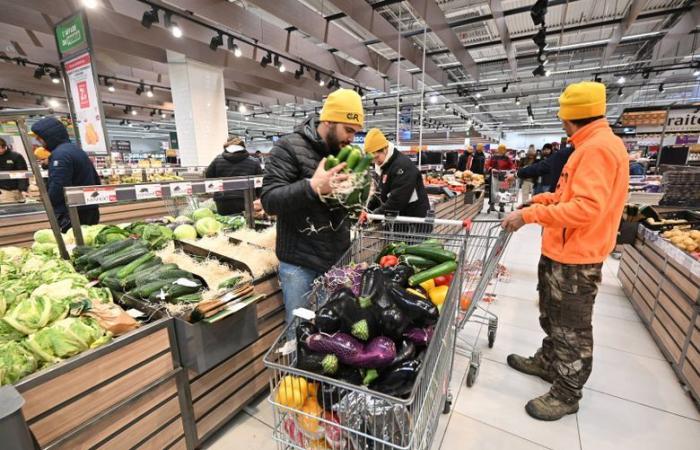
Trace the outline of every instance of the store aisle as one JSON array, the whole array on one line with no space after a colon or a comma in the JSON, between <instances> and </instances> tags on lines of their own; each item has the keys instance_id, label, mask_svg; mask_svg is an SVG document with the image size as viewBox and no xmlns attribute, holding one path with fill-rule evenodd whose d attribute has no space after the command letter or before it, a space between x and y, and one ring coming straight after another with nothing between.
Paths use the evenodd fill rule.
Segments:
<instances>
[{"instance_id":1,"label":"store aisle","mask_svg":"<svg viewBox=\"0 0 700 450\"><path fill-rule=\"evenodd\" d=\"M455 398L452 413L441 417L432 450L506 449L510 450L551 449L571 450L634 449L696 449L700 438L700 414L685 392L622 292L616 277L617 261L610 259L605 263L602 283L594 311L594 369L585 390L579 413L555 422L540 422L530 418L524 410L524 403L548 390L548 384L540 379L518 373L507 366L505 360L508 353L533 354L543 336L537 320L536 266L540 248L540 228L535 226L527 226L512 237L502 261L511 273L511 280L495 286L496 299L489 307L499 315L498 335L493 350L486 346L485 329L481 331L479 347L482 352L481 370L475 385L468 389L464 383L469 362L465 356L457 356L451 386ZM251 448L257 450L277 449L272 437L272 412L265 396L243 411L208 443L208 449ZM479 331L478 327L469 324L461 335L472 342Z\"/></svg>"}]
</instances>

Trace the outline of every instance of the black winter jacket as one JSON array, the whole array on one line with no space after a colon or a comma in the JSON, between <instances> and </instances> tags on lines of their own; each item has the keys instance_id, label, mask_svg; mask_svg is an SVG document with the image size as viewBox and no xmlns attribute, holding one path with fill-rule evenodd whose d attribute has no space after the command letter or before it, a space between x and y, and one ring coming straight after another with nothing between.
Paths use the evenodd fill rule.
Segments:
<instances>
[{"instance_id":1,"label":"black winter jacket","mask_svg":"<svg viewBox=\"0 0 700 450\"><path fill-rule=\"evenodd\" d=\"M573 145L569 145L555 152L549 157L521 169L517 173L517 178L536 178L540 177L540 183L545 186L548 185L550 193L555 191L562 171L574 149Z\"/></svg>"},{"instance_id":2,"label":"black winter jacket","mask_svg":"<svg viewBox=\"0 0 700 450\"><path fill-rule=\"evenodd\" d=\"M406 156L402 154L396 148L390 158L382 167L377 192L368 206L371 211L377 214L383 214L387 212L395 212L402 216L426 217L430 205L420 172L414 163ZM411 202L414 192L417 198Z\"/></svg>"},{"instance_id":3,"label":"black winter jacket","mask_svg":"<svg viewBox=\"0 0 700 450\"><path fill-rule=\"evenodd\" d=\"M232 153L224 152L216 157L207 168L205 172L205 178L217 178L258 175L263 173L260 163L257 159L249 156L247 150L240 150ZM242 212L245 208L244 201L244 190L213 194L214 198L219 214L234 214ZM256 189L256 195L259 196L261 189Z\"/></svg>"},{"instance_id":4,"label":"black winter jacket","mask_svg":"<svg viewBox=\"0 0 700 450\"><path fill-rule=\"evenodd\" d=\"M91 161L85 152L70 141L65 126L53 117L46 117L36 122L32 127L32 131L46 141L46 149L50 151L47 189L51 203L57 216L65 215L68 211L65 204L64 187L100 185L100 179ZM98 209L97 204L78 208L83 210Z\"/></svg>"},{"instance_id":5,"label":"black winter jacket","mask_svg":"<svg viewBox=\"0 0 700 450\"><path fill-rule=\"evenodd\" d=\"M486 159L484 152L477 152L475 151L473 155L472 165L471 167L471 171L476 174L484 174Z\"/></svg>"},{"instance_id":6,"label":"black winter jacket","mask_svg":"<svg viewBox=\"0 0 700 450\"><path fill-rule=\"evenodd\" d=\"M27 171L27 165L24 157L20 154L8 148L4 154L0 156L0 171ZM0 181L0 191L4 190L13 191L19 190L27 192L29 183L27 179L13 179L11 180L6 180Z\"/></svg>"},{"instance_id":7,"label":"black winter jacket","mask_svg":"<svg viewBox=\"0 0 700 450\"><path fill-rule=\"evenodd\" d=\"M310 186L310 181L320 161L331 154L326 144L318 135L316 130L318 122L317 116L313 115L307 118L294 132L281 138L274 144L269 157L266 161L261 200L264 210L268 213L277 216L276 252L280 261L305 267L323 273L339 260L350 245L350 222L347 210L339 206L331 206L321 200Z\"/></svg>"}]
</instances>

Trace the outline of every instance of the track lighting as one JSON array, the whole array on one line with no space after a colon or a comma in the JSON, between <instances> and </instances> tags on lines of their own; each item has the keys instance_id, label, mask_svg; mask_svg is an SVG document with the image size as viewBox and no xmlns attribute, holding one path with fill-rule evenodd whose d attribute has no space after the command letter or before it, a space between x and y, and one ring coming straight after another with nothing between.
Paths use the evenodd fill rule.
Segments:
<instances>
[{"instance_id":1,"label":"track lighting","mask_svg":"<svg viewBox=\"0 0 700 450\"><path fill-rule=\"evenodd\" d=\"M537 55L537 60L539 64L546 65L548 62L548 57L544 50L544 48L540 48Z\"/></svg>"},{"instance_id":2,"label":"track lighting","mask_svg":"<svg viewBox=\"0 0 700 450\"><path fill-rule=\"evenodd\" d=\"M648 79L650 75L650 71L647 69L642 72L642 78L644 79Z\"/></svg>"},{"instance_id":3,"label":"track lighting","mask_svg":"<svg viewBox=\"0 0 700 450\"><path fill-rule=\"evenodd\" d=\"M58 84L61 82L61 78L59 73L55 70L49 74L50 80L51 78L52 83L57 84Z\"/></svg>"},{"instance_id":4,"label":"track lighting","mask_svg":"<svg viewBox=\"0 0 700 450\"><path fill-rule=\"evenodd\" d=\"M429 101L433 104L437 103L438 100L437 95L431 95Z\"/></svg>"},{"instance_id":5,"label":"track lighting","mask_svg":"<svg viewBox=\"0 0 700 450\"><path fill-rule=\"evenodd\" d=\"M547 0L537 0L531 9L530 13L532 20L535 25L543 25L545 22L545 18L547 11Z\"/></svg>"},{"instance_id":6,"label":"track lighting","mask_svg":"<svg viewBox=\"0 0 700 450\"><path fill-rule=\"evenodd\" d=\"M219 47L223 45L223 35L220 33L216 34L218 35L212 37L210 41L209 47L211 50L215 50Z\"/></svg>"},{"instance_id":7,"label":"track lighting","mask_svg":"<svg viewBox=\"0 0 700 450\"><path fill-rule=\"evenodd\" d=\"M58 100L54 99L49 99L48 102L48 106L55 108L59 106L59 104Z\"/></svg>"},{"instance_id":8,"label":"track lighting","mask_svg":"<svg viewBox=\"0 0 700 450\"><path fill-rule=\"evenodd\" d=\"M37 67L34 72L33 77L39 80L42 79L45 74L46 70L44 65L42 64Z\"/></svg>"},{"instance_id":9,"label":"track lighting","mask_svg":"<svg viewBox=\"0 0 700 450\"><path fill-rule=\"evenodd\" d=\"M281 63L280 60L279 55L275 54L273 59L273 63L274 67L280 67Z\"/></svg>"},{"instance_id":10,"label":"track lighting","mask_svg":"<svg viewBox=\"0 0 700 450\"><path fill-rule=\"evenodd\" d=\"M546 76L546 72L544 67L543 65L539 65L536 69L534 69L532 73L534 77L535 76Z\"/></svg>"},{"instance_id":11,"label":"track lighting","mask_svg":"<svg viewBox=\"0 0 700 450\"><path fill-rule=\"evenodd\" d=\"M82 0L82 2L83 6L89 9L93 9L97 7L97 0Z\"/></svg>"},{"instance_id":12,"label":"track lighting","mask_svg":"<svg viewBox=\"0 0 700 450\"><path fill-rule=\"evenodd\" d=\"M109 92L115 92L115 87L109 79L105 77L104 79L104 83L107 88Z\"/></svg>"},{"instance_id":13,"label":"track lighting","mask_svg":"<svg viewBox=\"0 0 700 450\"><path fill-rule=\"evenodd\" d=\"M137 95L141 95L145 90L145 87L143 83L140 83L138 87L137 87L135 92L136 92Z\"/></svg>"},{"instance_id":14,"label":"track lighting","mask_svg":"<svg viewBox=\"0 0 700 450\"><path fill-rule=\"evenodd\" d=\"M153 7L151 10L144 12L141 21L142 26L146 28L150 28L152 24L159 22L159 18L158 14L159 12L158 8Z\"/></svg>"},{"instance_id":15,"label":"track lighting","mask_svg":"<svg viewBox=\"0 0 700 450\"><path fill-rule=\"evenodd\" d=\"M518 97L515 98L515 103L516 105L520 105L520 98Z\"/></svg>"},{"instance_id":16,"label":"track lighting","mask_svg":"<svg viewBox=\"0 0 700 450\"><path fill-rule=\"evenodd\" d=\"M156 112L156 110L152 110L150 113L150 116L153 117L155 116Z\"/></svg>"},{"instance_id":17,"label":"track lighting","mask_svg":"<svg viewBox=\"0 0 700 450\"><path fill-rule=\"evenodd\" d=\"M153 88L151 85L146 91L146 95L147 97L152 98L154 95Z\"/></svg>"},{"instance_id":18,"label":"track lighting","mask_svg":"<svg viewBox=\"0 0 700 450\"><path fill-rule=\"evenodd\" d=\"M509 85L510 84L508 81L502 89L502 92L505 93L508 91Z\"/></svg>"},{"instance_id":19,"label":"track lighting","mask_svg":"<svg viewBox=\"0 0 700 450\"><path fill-rule=\"evenodd\" d=\"M625 77L624 76L620 76L617 80L617 84L619 85L623 85L626 81Z\"/></svg>"},{"instance_id":20,"label":"track lighting","mask_svg":"<svg viewBox=\"0 0 700 450\"><path fill-rule=\"evenodd\" d=\"M239 113L243 114L247 112L247 109L245 105L241 103L238 108Z\"/></svg>"},{"instance_id":21,"label":"track lighting","mask_svg":"<svg viewBox=\"0 0 700 450\"><path fill-rule=\"evenodd\" d=\"M664 83L661 83L658 88L658 90L660 93L664 92Z\"/></svg>"},{"instance_id":22,"label":"track lighting","mask_svg":"<svg viewBox=\"0 0 700 450\"><path fill-rule=\"evenodd\" d=\"M543 49L547 46L546 39L546 27L543 27L539 29L539 30L533 38L533 42L541 49Z\"/></svg>"},{"instance_id":23,"label":"track lighting","mask_svg":"<svg viewBox=\"0 0 700 450\"><path fill-rule=\"evenodd\" d=\"M166 12L164 18L165 27L169 29L171 33L174 37L178 38L182 37L183 33L182 29L179 26L176 22L172 20L172 13L167 11Z\"/></svg>"},{"instance_id":24,"label":"track lighting","mask_svg":"<svg viewBox=\"0 0 700 450\"><path fill-rule=\"evenodd\" d=\"M0 91L0 100L1 98L3 102L7 102L9 100L7 96L4 92Z\"/></svg>"},{"instance_id":25,"label":"track lighting","mask_svg":"<svg viewBox=\"0 0 700 450\"><path fill-rule=\"evenodd\" d=\"M229 50L233 52L234 56L238 58L242 56L242 52L238 46L235 42L233 36L228 36L227 46Z\"/></svg>"},{"instance_id":26,"label":"track lighting","mask_svg":"<svg viewBox=\"0 0 700 450\"><path fill-rule=\"evenodd\" d=\"M129 106L125 106L124 110L123 108L123 113L125 114L129 114L129 113L131 109Z\"/></svg>"},{"instance_id":27,"label":"track lighting","mask_svg":"<svg viewBox=\"0 0 700 450\"><path fill-rule=\"evenodd\" d=\"M315 81L318 82L319 86L324 86L325 83L321 77L321 75L319 71L316 71L315 77Z\"/></svg>"},{"instance_id":28,"label":"track lighting","mask_svg":"<svg viewBox=\"0 0 700 450\"><path fill-rule=\"evenodd\" d=\"M120 126L122 126L126 125L126 120L122 119L119 123Z\"/></svg>"},{"instance_id":29,"label":"track lighting","mask_svg":"<svg viewBox=\"0 0 700 450\"><path fill-rule=\"evenodd\" d=\"M623 90L621 86L618 90L618 96L620 97L624 96Z\"/></svg>"},{"instance_id":30,"label":"track lighting","mask_svg":"<svg viewBox=\"0 0 700 450\"><path fill-rule=\"evenodd\" d=\"M230 104L229 100L226 100L225 105L225 110L227 110L227 112L230 108Z\"/></svg>"},{"instance_id":31,"label":"track lighting","mask_svg":"<svg viewBox=\"0 0 700 450\"><path fill-rule=\"evenodd\" d=\"M280 73L284 73L286 71L286 67L283 63L280 63L279 67L278 65L278 69Z\"/></svg>"},{"instance_id":32,"label":"track lighting","mask_svg":"<svg viewBox=\"0 0 700 450\"><path fill-rule=\"evenodd\" d=\"M135 115L133 116L137 115L137 111L134 109L131 110L131 115Z\"/></svg>"},{"instance_id":33,"label":"track lighting","mask_svg":"<svg viewBox=\"0 0 700 450\"><path fill-rule=\"evenodd\" d=\"M693 73L694 78L695 77L699 77L700 75L700 69L696 69Z\"/></svg>"},{"instance_id":34,"label":"track lighting","mask_svg":"<svg viewBox=\"0 0 700 450\"><path fill-rule=\"evenodd\" d=\"M161 114L160 115L162 119L164 119L168 116L167 115L166 113L161 111Z\"/></svg>"},{"instance_id":35,"label":"track lighting","mask_svg":"<svg viewBox=\"0 0 700 450\"><path fill-rule=\"evenodd\" d=\"M272 55L269 51L267 54L268 55L263 56L260 63L263 68L267 67L272 61Z\"/></svg>"},{"instance_id":36,"label":"track lighting","mask_svg":"<svg viewBox=\"0 0 700 450\"><path fill-rule=\"evenodd\" d=\"M299 66L299 68L295 71L294 75L295 79L299 79L303 76L304 72L304 68L303 66Z\"/></svg>"},{"instance_id":37,"label":"track lighting","mask_svg":"<svg viewBox=\"0 0 700 450\"><path fill-rule=\"evenodd\" d=\"M602 81L601 77L597 74L595 74L594 79L595 82L600 82Z\"/></svg>"},{"instance_id":38,"label":"track lighting","mask_svg":"<svg viewBox=\"0 0 700 450\"><path fill-rule=\"evenodd\" d=\"M551 70L547 70L549 69L545 70L545 77L550 77L552 73Z\"/></svg>"},{"instance_id":39,"label":"track lighting","mask_svg":"<svg viewBox=\"0 0 700 450\"><path fill-rule=\"evenodd\" d=\"M373 105L376 106L378 105L377 99L373 99Z\"/></svg>"},{"instance_id":40,"label":"track lighting","mask_svg":"<svg viewBox=\"0 0 700 450\"><path fill-rule=\"evenodd\" d=\"M477 92L475 95L475 97L478 98L476 99L481 98L481 93Z\"/></svg>"}]
</instances>

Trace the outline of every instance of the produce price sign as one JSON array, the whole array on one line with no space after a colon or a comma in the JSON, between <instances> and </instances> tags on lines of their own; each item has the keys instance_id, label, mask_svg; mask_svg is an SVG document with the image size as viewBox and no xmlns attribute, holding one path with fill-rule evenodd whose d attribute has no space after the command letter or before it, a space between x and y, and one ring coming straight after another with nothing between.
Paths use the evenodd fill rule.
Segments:
<instances>
[{"instance_id":1,"label":"produce price sign","mask_svg":"<svg viewBox=\"0 0 700 450\"><path fill-rule=\"evenodd\" d=\"M101 175L107 177L112 175L112 169L107 168L105 169L101 169L100 171Z\"/></svg>"},{"instance_id":2,"label":"produce price sign","mask_svg":"<svg viewBox=\"0 0 700 450\"><path fill-rule=\"evenodd\" d=\"M126 173L126 169L124 168L116 168L115 171L116 175L125 175Z\"/></svg>"},{"instance_id":3,"label":"produce price sign","mask_svg":"<svg viewBox=\"0 0 700 450\"><path fill-rule=\"evenodd\" d=\"M210 193L223 192L224 189L223 180L209 180L205 182L205 192Z\"/></svg>"},{"instance_id":4,"label":"produce price sign","mask_svg":"<svg viewBox=\"0 0 700 450\"><path fill-rule=\"evenodd\" d=\"M10 171L9 174L9 178L12 179L25 179L31 177L31 173L27 172L19 171Z\"/></svg>"},{"instance_id":5,"label":"produce price sign","mask_svg":"<svg viewBox=\"0 0 700 450\"><path fill-rule=\"evenodd\" d=\"M199 167L187 167L187 173L199 173L201 171Z\"/></svg>"},{"instance_id":6,"label":"produce price sign","mask_svg":"<svg viewBox=\"0 0 700 450\"><path fill-rule=\"evenodd\" d=\"M112 187L95 187L93 188L87 188L83 189L84 200L86 205L91 205L115 202L117 201L117 195L116 188Z\"/></svg>"},{"instance_id":7,"label":"produce price sign","mask_svg":"<svg viewBox=\"0 0 700 450\"><path fill-rule=\"evenodd\" d=\"M263 177L255 177L254 180L254 187L257 188L261 188L263 184Z\"/></svg>"},{"instance_id":8,"label":"produce price sign","mask_svg":"<svg viewBox=\"0 0 700 450\"><path fill-rule=\"evenodd\" d=\"M137 200L149 199L158 198L162 198L162 186L159 184L146 184L144 185L135 185L135 192Z\"/></svg>"},{"instance_id":9,"label":"produce price sign","mask_svg":"<svg viewBox=\"0 0 700 450\"><path fill-rule=\"evenodd\" d=\"M172 183L169 185L170 189L170 197L188 196L192 194L192 186L191 182L180 182L176 183Z\"/></svg>"}]
</instances>

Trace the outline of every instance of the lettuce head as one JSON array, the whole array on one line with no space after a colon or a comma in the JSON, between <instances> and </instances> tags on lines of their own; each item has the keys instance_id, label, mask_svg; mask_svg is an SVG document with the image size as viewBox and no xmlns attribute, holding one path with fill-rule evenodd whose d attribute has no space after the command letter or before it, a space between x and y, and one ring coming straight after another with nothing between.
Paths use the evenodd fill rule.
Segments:
<instances>
[{"instance_id":1,"label":"lettuce head","mask_svg":"<svg viewBox=\"0 0 700 450\"><path fill-rule=\"evenodd\" d=\"M26 342L27 347L39 358L47 363L55 363L75 355L91 348L95 348L103 345L111 340L111 334L100 327L96 320L88 317L70 317L58 321L52 325L29 336Z\"/></svg>"},{"instance_id":2,"label":"lettuce head","mask_svg":"<svg viewBox=\"0 0 700 450\"><path fill-rule=\"evenodd\" d=\"M37 370L38 366L37 358L20 342L6 342L0 344L0 385L14 384L19 380Z\"/></svg>"}]
</instances>

